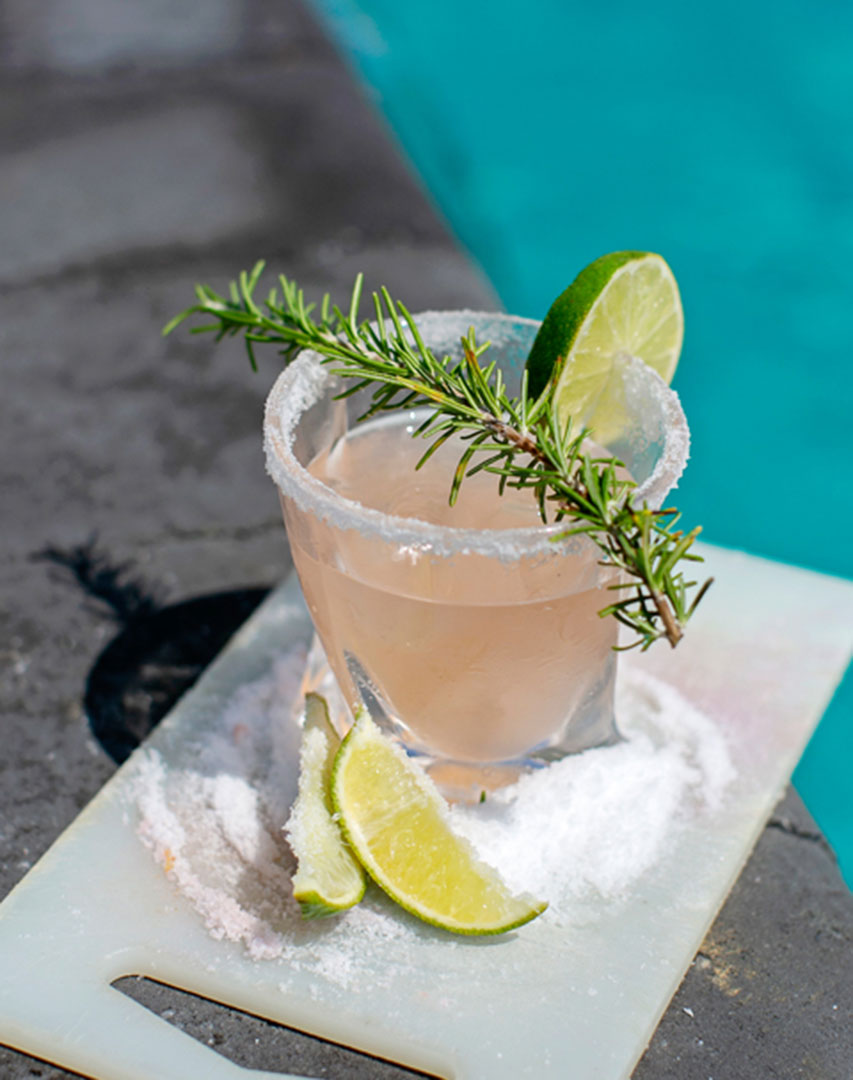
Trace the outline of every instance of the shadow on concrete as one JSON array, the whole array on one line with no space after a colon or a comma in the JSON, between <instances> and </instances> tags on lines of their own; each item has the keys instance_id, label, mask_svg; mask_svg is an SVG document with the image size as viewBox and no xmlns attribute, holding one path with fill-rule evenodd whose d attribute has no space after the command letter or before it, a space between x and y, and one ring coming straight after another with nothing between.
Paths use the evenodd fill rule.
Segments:
<instances>
[{"instance_id":1,"label":"shadow on concrete","mask_svg":"<svg viewBox=\"0 0 853 1080\"><path fill-rule=\"evenodd\" d=\"M133 573L132 564L115 562L97 547L97 537L91 537L86 543L67 549L48 547L33 556L68 570L88 599L97 604L101 613L120 623L120 631L101 652L87 676L84 703L91 730L102 748L118 764L122 764L191 686L270 591L263 585L202 595L164 607L158 599L158 590Z\"/></svg>"}]
</instances>

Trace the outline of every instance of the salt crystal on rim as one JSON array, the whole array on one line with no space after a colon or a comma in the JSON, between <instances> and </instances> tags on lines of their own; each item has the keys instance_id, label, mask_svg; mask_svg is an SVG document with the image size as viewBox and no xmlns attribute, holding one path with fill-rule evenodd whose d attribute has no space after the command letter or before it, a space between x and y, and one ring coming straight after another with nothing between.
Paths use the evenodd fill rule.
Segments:
<instances>
[{"instance_id":1,"label":"salt crystal on rim","mask_svg":"<svg viewBox=\"0 0 853 1080\"><path fill-rule=\"evenodd\" d=\"M591 542L583 535L554 541L565 529L558 525L496 530L438 526L412 518L386 514L336 494L304 468L293 449L297 428L304 411L318 404L335 379L318 354L306 349L279 374L265 405L264 438L266 469L281 493L294 500L298 506L339 529L358 529L363 536L392 541L399 547L425 548L441 558L458 554L479 554L509 563L528 555L553 555L582 549ZM661 451L650 474L641 479L633 497L638 505L659 506L666 493L678 483L689 454L689 431L678 396L646 363L626 355L617 367L633 412L642 418L643 440L662 439ZM483 339L491 339L498 353L502 348L527 353L538 325L535 321L493 312L425 312L414 317L423 336L434 352L459 354L459 339L472 324L477 325Z\"/></svg>"}]
</instances>

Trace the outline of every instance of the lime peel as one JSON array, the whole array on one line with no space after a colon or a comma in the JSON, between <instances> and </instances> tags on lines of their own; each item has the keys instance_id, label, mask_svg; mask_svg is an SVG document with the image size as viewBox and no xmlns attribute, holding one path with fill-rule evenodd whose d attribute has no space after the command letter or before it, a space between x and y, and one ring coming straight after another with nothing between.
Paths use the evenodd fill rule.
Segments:
<instances>
[{"instance_id":1,"label":"lime peel","mask_svg":"<svg viewBox=\"0 0 853 1080\"><path fill-rule=\"evenodd\" d=\"M571 419L574 429L589 425L600 444L618 431L621 421L618 388L613 385L614 364L619 356L627 354L643 360L669 384L675 371L683 340L683 312L676 280L664 259L655 253L624 251L605 254L586 267L552 304L536 336L526 363L529 392L536 398L551 384L559 421L563 426Z\"/></svg>"},{"instance_id":2,"label":"lime peel","mask_svg":"<svg viewBox=\"0 0 853 1080\"><path fill-rule=\"evenodd\" d=\"M306 695L306 716L300 751L300 770L298 794L285 827L287 838L298 861L298 869L293 878L293 895L299 904L303 918L308 919L332 915L352 907L362 899L367 884L364 872L348 847L334 818L329 792L329 785L335 756L342 742L330 722L326 700L314 693Z\"/></svg>"},{"instance_id":3,"label":"lime peel","mask_svg":"<svg viewBox=\"0 0 853 1080\"><path fill-rule=\"evenodd\" d=\"M331 796L344 835L369 875L394 900L417 918L452 932L470 935L500 934L519 927L542 913L548 905L526 894L514 897L495 870L480 860L469 843L451 830L447 806L432 781L403 750L383 735L366 712L360 714L342 744L333 767Z\"/></svg>"}]
</instances>

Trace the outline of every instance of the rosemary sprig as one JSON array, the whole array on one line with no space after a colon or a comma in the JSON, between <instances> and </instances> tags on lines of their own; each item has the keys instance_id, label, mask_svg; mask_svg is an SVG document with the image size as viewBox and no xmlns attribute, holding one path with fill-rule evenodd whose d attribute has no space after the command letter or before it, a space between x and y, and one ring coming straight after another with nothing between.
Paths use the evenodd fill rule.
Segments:
<instances>
[{"instance_id":1,"label":"rosemary sprig","mask_svg":"<svg viewBox=\"0 0 853 1080\"><path fill-rule=\"evenodd\" d=\"M309 304L295 282L281 276L260 305L254 298L265 263L259 261L250 273L242 272L225 298L206 285L196 286L197 303L174 318L163 330L165 336L192 314L208 319L191 333L213 332L217 340L242 334L252 367L257 370L254 348L259 344L275 344L287 362L305 347L317 351L337 375L354 380L341 397L373 386L370 404L359 420L387 410L427 405L431 412L413 435L429 442L418 468L452 435L458 434L467 443L451 481L450 502L455 503L464 478L482 470L497 475L501 493L505 487L530 488L544 522L565 520L569 527L554 539L583 534L600 548L603 564L620 568L624 580L610 587L620 597L598 614L613 617L636 633L636 640L625 648L645 648L665 637L674 648L712 579L707 580L689 599L698 582L686 580L681 564L703 560L690 549L701 528L685 533L675 528L680 514L673 508L657 510L631 505L633 482L620 475L620 460L588 453L582 446L590 431L560 427L552 392L556 372L538 399L529 395L525 373L519 397L510 397L496 361L483 365L480 359L490 346L476 342L473 327L462 340L462 361L436 356L426 345L409 311L383 288L372 296L376 322L358 321L364 276L358 274L346 313L324 296L320 305Z\"/></svg>"}]
</instances>

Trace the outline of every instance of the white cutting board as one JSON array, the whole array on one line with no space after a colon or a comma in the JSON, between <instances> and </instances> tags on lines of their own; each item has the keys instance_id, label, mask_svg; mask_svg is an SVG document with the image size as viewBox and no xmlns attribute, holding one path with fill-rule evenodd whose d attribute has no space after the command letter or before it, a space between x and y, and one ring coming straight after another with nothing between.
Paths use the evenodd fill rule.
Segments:
<instances>
[{"instance_id":1,"label":"white cutting board","mask_svg":"<svg viewBox=\"0 0 853 1080\"><path fill-rule=\"evenodd\" d=\"M234 1080L275 1075L243 1070L109 986L120 975L144 975L311 1033L455 1080L514 1080L518 1077L603 1080L628 1078L781 793L845 666L853 643L853 584L706 545L707 566L717 579L687 637L674 653L661 645L635 662L672 684L713 718L726 735L738 774L722 810L683 828L667 858L642 879L634 896L581 926L561 929L540 919L509 936L481 941L454 938L426 926L400 940L380 940L362 957L349 991L306 962L288 966L284 960L253 962L240 945L214 940L138 839L127 803L128 767L121 769L0 907L0 1042L100 1080ZM235 687L260 678L283 648L311 631L293 578L269 598L149 740L167 762L182 762L203 732L204 717L228 699Z\"/></svg>"}]
</instances>

